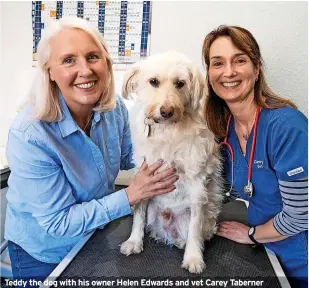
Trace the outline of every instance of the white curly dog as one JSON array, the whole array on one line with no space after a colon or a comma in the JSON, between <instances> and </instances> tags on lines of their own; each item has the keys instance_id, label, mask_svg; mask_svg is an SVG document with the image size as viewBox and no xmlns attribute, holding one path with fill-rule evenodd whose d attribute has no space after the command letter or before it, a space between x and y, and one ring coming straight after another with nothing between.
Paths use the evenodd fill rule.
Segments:
<instances>
[{"instance_id":1,"label":"white curly dog","mask_svg":"<svg viewBox=\"0 0 309 288\"><path fill-rule=\"evenodd\" d=\"M131 69L126 73L123 85L123 97L127 98L129 94L135 93L136 97L134 106L131 111L130 116L132 138L134 149L134 160L138 168L145 159L147 163L153 163L162 158L165 163L161 170L167 167L175 167L180 178L176 183L176 189L170 193L158 196L148 201L143 201L135 206L132 231L129 239L121 244L121 252L126 255L134 253L140 253L143 249L144 228L146 224L152 238L185 249L182 267L187 269L192 273L200 273L206 267L203 259L204 241L210 239L216 231L216 222L222 203L221 164L218 146L214 140L214 136L207 128L202 115L206 95L204 79L198 69L181 54L174 51L150 57L133 65Z\"/></svg>"}]
</instances>

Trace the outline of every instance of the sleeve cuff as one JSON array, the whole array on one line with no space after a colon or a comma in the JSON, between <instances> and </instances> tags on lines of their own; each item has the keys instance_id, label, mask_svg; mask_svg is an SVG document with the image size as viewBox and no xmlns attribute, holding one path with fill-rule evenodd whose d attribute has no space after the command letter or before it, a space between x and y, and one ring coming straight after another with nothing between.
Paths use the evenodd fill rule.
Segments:
<instances>
[{"instance_id":1,"label":"sleeve cuff","mask_svg":"<svg viewBox=\"0 0 309 288\"><path fill-rule=\"evenodd\" d=\"M109 195L103 198L109 215L110 221L121 217L124 216L131 214L131 208L126 194L125 189L122 189Z\"/></svg>"},{"instance_id":2,"label":"sleeve cuff","mask_svg":"<svg viewBox=\"0 0 309 288\"><path fill-rule=\"evenodd\" d=\"M276 215L273 219L273 225L276 231L280 234L284 236L286 236L285 234L280 228L277 222L278 222L277 217L278 219L278 215Z\"/></svg>"},{"instance_id":3,"label":"sleeve cuff","mask_svg":"<svg viewBox=\"0 0 309 288\"><path fill-rule=\"evenodd\" d=\"M283 225L284 224L280 223L280 214L282 217L282 212L278 213L273 219L273 225L277 232L283 236L292 236L298 233L296 231L296 233L292 231L288 230L288 228L283 226Z\"/></svg>"}]
</instances>

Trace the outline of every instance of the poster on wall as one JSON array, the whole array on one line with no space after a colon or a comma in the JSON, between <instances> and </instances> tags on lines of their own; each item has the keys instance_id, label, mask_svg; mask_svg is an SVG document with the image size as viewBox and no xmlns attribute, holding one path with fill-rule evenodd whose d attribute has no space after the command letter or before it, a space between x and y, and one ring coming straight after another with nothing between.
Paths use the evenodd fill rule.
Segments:
<instances>
[{"instance_id":1,"label":"poster on wall","mask_svg":"<svg viewBox=\"0 0 309 288\"><path fill-rule=\"evenodd\" d=\"M66 16L75 16L83 18L95 24L102 34L108 45L110 54L113 60L115 70L121 70L126 68L126 66L142 59L149 55L150 23L151 6L150 1L32 1L32 8L33 47L32 63L35 68L37 64L37 47L41 38L44 33L44 29L49 21L57 19Z\"/></svg>"}]
</instances>

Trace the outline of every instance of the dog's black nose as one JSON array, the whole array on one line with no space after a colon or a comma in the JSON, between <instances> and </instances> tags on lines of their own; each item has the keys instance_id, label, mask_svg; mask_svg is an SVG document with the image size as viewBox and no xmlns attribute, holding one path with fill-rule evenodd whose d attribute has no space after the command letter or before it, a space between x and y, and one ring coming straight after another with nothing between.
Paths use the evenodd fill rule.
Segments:
<instances>
[{"instance_id":1,"label":"dog's black nose","mask_svg":"<svg viewBox=\"0 0 309 288\"><path fill-rule=\"evenodd\" d=\"M160 113L162 116L163 117L167 119L168 118L172 117L174 113L174 108L170 106L161 106L160 109Z\"/></svg>"}]
</instances>

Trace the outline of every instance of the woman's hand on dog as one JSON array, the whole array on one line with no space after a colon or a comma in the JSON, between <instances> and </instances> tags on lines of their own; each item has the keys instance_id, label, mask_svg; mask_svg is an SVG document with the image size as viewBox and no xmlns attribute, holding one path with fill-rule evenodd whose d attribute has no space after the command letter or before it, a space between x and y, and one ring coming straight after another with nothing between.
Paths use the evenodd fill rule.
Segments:
<instances>
[{"instance_id":1,"label":"woman's hand on dog","mask_svg":"<svg viewBox=\"0 0 309 288\"><path fill-rule=\"evenodd\" d=\"M222 237L224 237L233 241L244 244L254 244L250 239L248 235L249 227L241 223L240 223L233 221L224 221L220 223L219 224L218 230L216 234Z\"/></svg>"},{"instance_id":2,"label":"woman's hand on dog","mask_svg":"<svg viewBox=\"0 0 309 288\"><path fill-rule=\"evenodd\" d=\"M164 194L172 191L176 188L174 184L179 178L176 174L175 176L176 168L168 168L161 172L156 172L163 164L163 160L160 160L150 166L144 161L140 169L129 186L125 189L129 202L131 206L136 204L143 200L145 200L161 194Z\"/></svg>"}]
</instances>

